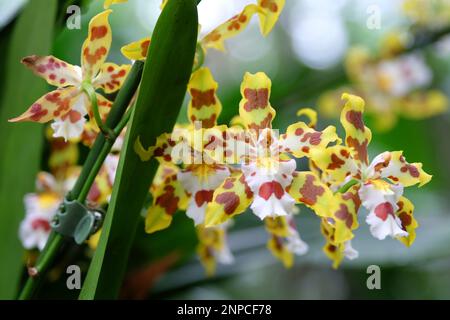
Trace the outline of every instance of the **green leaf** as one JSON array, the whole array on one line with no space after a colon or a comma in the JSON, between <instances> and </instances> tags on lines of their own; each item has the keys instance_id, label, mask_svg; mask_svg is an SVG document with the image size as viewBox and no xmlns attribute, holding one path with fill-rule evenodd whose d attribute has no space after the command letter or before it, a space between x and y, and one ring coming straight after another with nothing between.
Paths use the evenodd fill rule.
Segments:
<instances>
[{"instance_id":1,"label":"green leaf","mask_svg":"<svg viewBox=\"0 0 450 320\"><path fill-rule=\"evenodd\" d=\"M40 96L45 93L48 87L44 80L38 78L20 64L20 60L25 56L33 54L47 55L52 48L53 30L57 4L57 0L33 0L27 5L15 24L8 50L4 76L2 83L4 83L3 96L0 105L0 148L2 155L0 159L0 233L2 237L0 244L0 256L2 261L0 265L0 299L10 299L15 296L22 269L23 250L17 235L20 221L24 215L23 197L25 193L33 191L35 177L40 165L42 144L44 138L42 126L32 123L23 123L9 124L7 120L22 113L27 108Z\"/></svg>"},{"instance_id":2,"label":"green leaf","mask_svg":"<svg viewBox=\"0 0 450 320\"><path fill-rule=\"evenodd\" d=\"M158 165L155 160L142 161L134 150L134 144L138 137L145 147L151 146L159 135L172 130L181 106L192 69L197 38L198 23L196 5L196 0L171 0L165 7L155 27L137 101L120 160L110 204L100 240L81 292L80 299L111 299L117 297L127 265L129 252L139 220L142 207Z\"/></svg>"}]
</instances>

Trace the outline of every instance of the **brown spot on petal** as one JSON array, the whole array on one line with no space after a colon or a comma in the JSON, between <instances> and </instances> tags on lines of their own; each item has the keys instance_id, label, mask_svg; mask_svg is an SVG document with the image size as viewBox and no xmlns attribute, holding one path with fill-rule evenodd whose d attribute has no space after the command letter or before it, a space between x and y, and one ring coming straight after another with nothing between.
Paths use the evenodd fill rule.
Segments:
<instances>
[{"instance_id":1,"label":"brown spot on petal","mask_svg":"<svg viewBox=\"0 0 450 320\"><path fill-rule=\"evenodd\" d=\"M315 177L312 175L306 175L306 180L304 184L300 189L299 191L302 196L303 197L299 200L302 202L308 205L313 205L317 202L317 198L322 195L325 191L323 187L314 185Z\"/></svg>"},{"instance_id":2,"label":"brown spot on petal","mask_svg":"<svg viewBox=\"0 0 450 320\"><path fill-rule=\"evenodd\" d=\"M244 109L248 112L249 112L256 109L264 109L268 104L268 89L266 88L256 89L252 89L246 88L244 91L244 97L248 100L244 105Z\"/></svg>"},{"instance_id":3,"label":"brown spot on petal","mask_svg":"<svg viewBox=\"0 0 450 320\"><path fill-rule=\"evenodd\" d=\"M240 202L239 196L238 196L233 192L224 192L226 193L219 194L216 198L216 202L224 205L224 209L225 213L229 215L234 213Z\"/></svg>"},{"instance_id":4,"label":"brown spot on petal","mask_svg":"<svg viewBox=\"0 0 450 320\"><path fill-rule=\"evenodd\" d=\"M362 117L362 113L358 111L355 111L351 110L346 113L346 118L348 122L352 124L355 128L364 132L365 128L364 127L364 123Z\"/></svg>"}]
</instances>

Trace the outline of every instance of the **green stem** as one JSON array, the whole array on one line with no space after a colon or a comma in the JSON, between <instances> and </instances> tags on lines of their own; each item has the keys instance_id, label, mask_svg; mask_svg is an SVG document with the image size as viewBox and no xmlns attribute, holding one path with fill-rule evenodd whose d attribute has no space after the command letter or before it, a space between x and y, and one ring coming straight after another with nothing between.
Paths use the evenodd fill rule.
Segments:
<instances>
[{"instance_id":1,"label":"green stem","mask_svg":"<svg viewBox=\"0 0 450 320\"><path fill-rule=\"evenodd\" d=\"M109 153L115 140L107 140L103 147L98 155L97 160L92 167L89 173L77 199L79 202L84 203L88 195L92 185L93 184L98 173L105 159Z\"/></svg>"},{"instance_id":2,"label":"green stem","mask_svg":"<svg viewBox=\"0 0 450 320\"><path fill-rule=\"evenodd\" d=\"M336 193L344 193L348 191L351 187L359 183L359 181L352 179L340 188L338 189Z\"/></svg>"},{"instance_id":3,"label":"green stem","mask_svg":"<svg viewBox=\"0 0 450 320\"><path fill-rule=\"evenodd\" d=\"M99 134L88 156L75 185L72 190L68 193L67 197L70 201L75 199L84 202L103 162L114 144L114 140L108 139L103 134ZM35 266L29 269L30 276L28 279L19 296L20 301L33 298L44 278L46 273L51 266L60 248L70 240L57 233L52 231L46 244L37 261ZM106 126L113 129L117 134L112 137L117 136L126 124L123 118L129 119L129 112L124 116L128 106L134 95L140 82L144 63L138 61L133 66L126 80L118 94L106 121Z\"/></svg>"},{"instance_id":4,"label":"green stem","mask_svg":"<svg viewBox=\"0 0 450 320\"><path fill-rule=\"evenodd\" d=\"M105 125L101 117L98 106L97 96L96 92L94 88L91 84L87 82L83 82L81 88L82 86L82 89L86 94L89 98L91 102L91 106L96 124L108 140L109 139L114 139L114 133L110 128Z\"/></svg>"}]
</instances>

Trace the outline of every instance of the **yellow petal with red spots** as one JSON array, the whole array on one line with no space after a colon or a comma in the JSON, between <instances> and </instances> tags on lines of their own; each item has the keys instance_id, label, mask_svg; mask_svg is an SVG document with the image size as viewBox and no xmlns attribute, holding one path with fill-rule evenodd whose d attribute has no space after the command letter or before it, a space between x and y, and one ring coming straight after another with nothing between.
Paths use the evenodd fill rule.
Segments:
<instances>
[{"instance_id":1,"label":"yellow petal with red spots","mask_svg":"<svg viewBox=\"0 0 450 320\"><path fill-rule=\"evenodd\" d=\"M323 248L323 251L328 258L333 261L332 268L337 269L341 263L344 257L342 246L340 243L340 245L336 245L330 242L326 242L326 243Z\"/></svg>"},{"instance_id":2,"label":"yellow petal with red spots","mask_svg":"<svg viewBox=\"0 0 450 320\"><path fill-rule=\"evenodd\" d=\"M336 128L333 126L329 126L322 131L316 131L303 122L298 122L291 125L287 128L286 134L281 135L280 143L285 151L294 155L295 157L300 158L309 155L311 150L318 149L324 149L329 143L337 140Z\"/></svg>"},{"instance_id":3,"label":"yellow petal with red spots","mask_svg":"<svg viewBox=\"0 0 450 320\"><path fill-rule=\"evenodd\" d=\"M188 201L188 197L177 178L178 168L172 165L161 165L158 170L156 179L161 181L156 184L154 183L152 187L152 192L153 201L152 205L148 208L145 223L145 229L147 233L152 233L167 228L171 223L173 215L180 209L186 207Z\"/></svg>"},{"instance_id":4,"label":"yellow petal with red spots","mask_svg":"<svg viewBox=\"0 0 450 320\"><path fill-rule=\"evenodd\" d=\"M64 87L69 85L74 86L78 86L82 83L81 70L78 66L74 66L52 56L41 56L34 55L23 58L21 62L27 67L32 70L34 74L44 79L51 85L58 87Z\"/></svg>"},{"instance_id":5,"label":"yellow petal with red spots","mask_svg":"<svg viewBox=\"0 0 450 320\"><path fill-rule=\"evenodd\" d=\"M149 37L147 37L131 43L121 48L121 51L123 55L127 58L131 60L145 60L147 56L148 50L151 40Z\"/></svg>"},{"instance_id":6,"label":"yellow petal with red spots","mask_svg":"<svg viewBox=\"0 0 450 320\"><path fill-rule=\"evenodd\" d=\"M261 33L265 36L270 33L277 21L283 9L285 4L285 0L258 0L258 5L264 10L258 13L259 17Z\"/></svg>"},{"instance_id":7,"label":"yellow petal with red spots","mask_svg":"<svg viewBox=\"0 0 450 320\"><path fill-rule=\"evenodd\" d=\"M289 236L289 226L287 220L285 216L282 216L278 217L268 217L264 219L266 229L270 234L285 238Z\"/></svg>"},{"instance_id":8,"label":"yellow petal with red spots","mask_svg":"<svg viewBox=\"0 0 450 320\"><path fill-rule=\"evenodd\" d=\"M123 3L127 2L129 0L105 0L104 3L104 9L108 9L112 4Z\"/></svg>"},{"instance_id":9,"label":"yellow petal with red spots","mask_svg":"<svg viewBox=\"0 0 450 320\"><path fill-rule=\"evenodd\" d=\"M251 203L253 198L253 194L245 181L244 175L239 172L233 172L231 176L225 179L224 181L214 192L212 201L207 206L205 220L205 225L208 227L218 225L245 211Z\"/></svg>"},{"instance_id":10,"label":"yellow petal with red spots","mask_svg":"<svg viewBox=\"0 0 450 320\"><path fill-rule=\"evenodd\" d=\"M235 36L241 32L246 28L250 21L252 16L257 12L261 11L261 8L254 4L250 4L245 7L242 12L236 15L219 26L205 36L201 41L202 46L206 49L209 48L214 48L221 51L225 51L224 45L224 41L230 38Z\"/></svg>"},{"instance_id":11,"label":"yellow petal with red spots","mask_svg":"<svg viewBox=\"0 0 450 320\"><path fill-rule=\"evenodd\" d=\"M281 261L285 267L286 268L290 268L293 266L294 260L294 254L288 250L282 238L278 236L274 235L272 235L268 241L267 243L267 247L274 257Z\"/></svg>"},{"instance_id":12,"label":"yellow petal with red spots","mask_svg":"<svg viewBox=\"0 0 450 320\"><path fill-rule=\"evenodd\" d=\"M357 216L357 213L361 204L361 201L358 194L359 186L355 185L346 192L342 194L338 193L334 196L337 198L339 209L333 214L334 226L335 230L334 237L334 243L343 243L350 240L355 236L352 231L359 227Z\"/></svg>"},{"instance_id":13,"label":"yellow petal with red spots","mask_svg":"<svg viewBox=\"0 0 450 320\"><path fill-rule=\"evenodd\" d=\"M241 85L241 92L242 98L239 107L239 114L248 129L259 131L265 128L270 128L276 113L270 104L271 81L265 73L261 72L254 74L246 72Z\"/></svg>"},{"instance_id":14,"label":"yellow petal with red spots","mask_svg":"<svg viewBox=\"0 0 450 320\"><path fill-rule=\"evenodd\" d=\"M318 177L312 171L306 171L302 172L294 172L294 177L291 184L288 188L288 193L295 199L297 203L302 203L313 210L319 217L330 217L333 213L337 211L337 201L333 194L326 184L322 183Z\"/></svg>"},{"instance_id":15,"label":"yellow petal with red spots","mask_svg":"<svg viewBox=\"0 0 450 320\"><path fill-rule=\"evenodd\" d=\"M73 87L67 87L69 88L60 89L49 92L40 98L23 114L15 118L9 120L9 122L30 121L44 123L56 118L66 115L71 109L79 94L79 90Z\"/></svg>"},{"instance_id":16,"label":"yellow petal with red spots","mask_svg":"<svg viewBox=\"0 0 450 320\"><path fill-rule=\"evenodd\" d=\"M408 163L404 157L402 151L396 151L392 152L385 152L383 155L384 158L389 161L387 166L381 169L381 176L389 179L395 183L400 183L406 187L414 185L418 183L420 187L426 184L431 180L432 176L426 173L422 168L422 163Z\"/></svg>"},{"instance_id":17,"label":"yellow petal with red spots","mask_svg":"<svg viewBox=\"0 0 450 320\"><path fill-rule=\"evenodd\" d=\"M313 149L310 155L316 166L323 172L327 173L332 179L334 183L339 184L345 181L345 180L349 175L354 176L358 176L359 170L353 157L354 151L347 147L339 145L335 145L337 146L332 146L325 149Z\"/></svg>"},{"instance_id":18,"label":"yellow petal with red spots","mask_svg":"<svg viewBox=\"0 0 450 320\"><path fill-rule=\"evenodd\" d=\"M100 70L108 54L111 44L112 38L112 34L108 19L109 15L113 10L107 10L91 18L89 25L89 29L88 36L84 42L82 47L81 60L83 76L83 80L92 80Z\"/></svg>"},{"instance_id":19,"label":"yellow petal with red spots","mask_svg":"<svg viewBox=\"0 0 450 320\"><path fill-rule=\"evenodd\" d=\"M226 243L226 233L225 228L221 227L214 227L206 228L202 226L198 226L196 230L199 243L197 247L197 253L203 266L205 269L207 275L210 276L214 274L217 266L217 262L229 263L229 250Z\"/></svg>"},{"instance_id":20,"label":"yellow petal with red spots","mask_svg":"<svg viewBox=\"0 0 450 320\"><path fill-rule=\"evenodd\" d=\"M192 124L197 121L201 122L201 128L211 128L217 124L217 120L222 108L221 102L218 98L216 93L218 85L208 68L203 67L194 72L192 75L188 85L188 91L191 97L188 107L188 117Z\"/></svg>"},{"instance_id":21,"label":"yellow petal with red spots","mask_svg":"<svg viewBox=\"0 0 450 320\"><path fill-rule=\"evenodd\" d=\"M407 233L408 231L408 236L404 237L398 237L397 239L401 242L408 247L412 245L416 237L416 230L419 225L415 218L413 214L414 210L414 206L410 200L402 196L397 203L399 208L395 214L399 217L400 221L401 221L402 227Z\"/></svg>"},{"instance_id":22,"label":"yellow petal with red spots","mask_svg":"<svg viewBox=\"0 0 450 320\"><path fill-rule=\"evenodd\" d=\"M347 101L346 102L341 114L340 120L345 130L346 134L345 142L347 146L354 149L354 159L358 162L368 165L368 158L367 147L371 140L371 130L365 126L363 120L364 104L365 104L363 99L357 96L344 93L341 98Z\"/></svg>"},{"instance_id":23,"label":"yellow petal with red spots","mask_svg":"<svg viewBox=\"0 0 450 320\"><path fill-rule=\"evenodd\" d=\"M93 82L93 86L96 88L102 88L106 94L112 93L120 89L131 67L130 65L123 65L119 66L113 63L106 63L102 65L100 72Z\"/></svg>"}]
</instances>

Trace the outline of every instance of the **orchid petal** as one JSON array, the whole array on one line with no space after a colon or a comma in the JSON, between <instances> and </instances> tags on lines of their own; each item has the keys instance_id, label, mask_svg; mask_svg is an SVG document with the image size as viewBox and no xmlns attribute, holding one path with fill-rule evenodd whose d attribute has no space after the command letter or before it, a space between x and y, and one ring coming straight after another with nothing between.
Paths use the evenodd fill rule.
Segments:
<instances>
[{"instance_id":1,"label":"orchid petal","mask_svg":"<svg viewBox=\"0 0 450 320\"><path fill-rule=\"evenodd\" d=\"M209 48L213 48L221 51L225 51L224 45L224 41L228 39L237 35L245 29L249 23L253 15L258 12L263 12L259 6L252 4L245 6L242 12L236 15L230 19L220 25L213 30L204 37L201 41L202 46L206 49Z\"/></svg>"},{"instance_id":2,"label":"orchid petal","mask_svg":"<svg viewBox=\"0 0 450 320\"><path fill-rule=\"evenodd\" d=\"M266 128L270 128L276 113L269 101L271 89L271 81L264 72L259 72L255 74L251 74L247 72L244 76L241 86L241 92L242 98L239 107L239 113L243 121L248 129L255 130L257 131Z\"/></svg>"},{"instance_id":3,"label":"orchid petal","mask_svg":"<svg viewBox=\"0 0 450 320\"><path fill-rule=\"evenodd\" d=\"M131 60L145 60L147 56L149 46L151 42L151 37L147 37L131 43L121 48L121 51L123 55L127 58Z\"/></svg>"},{"instance_id":4,"label":"orchid petal","mask_svg":"<svg viewBox=\"0 0 450 320\"><path fill-rule=\"evenodd\" d=\"M273 28L277 21L283 9L285 4L285 0L258 0L258 5L264 10L258 12L261 32L264 36L268 35Z\"/></svg>"},{"instance_id":5,"label":"orchid petal","mask_svg":"<svg viewBox=\"0 0 450 320\"><path fill-rule=\"evenodd\" d=\"M27 111L18 117L9 120L9 122L30 121L44 123L54 119L65 115L70 112L74 104L78 99L80 91L73 87L66 88L55 90L47 93L36 101Z\"/></svg>"},{"instance_id":6,"label":"orchid petal","mask_svg":"<svg viewBox=\"0 0 450 320\"><path fill-rule=\"evenodd\" d=\"M253 200L253 194L245 181L245 178L243 174L239 172L234 172L229 176L223 182L214 192L212 200L207 206L206 212L205 223L207 227L218 225L245 211Z\"/></svg>"},{"instance_id":7,"label":"orchid petal","mask_svg":"<svg viewBox=\"0 0 450 320\"><path fill-rule=\"evenodd\" d=\"M209 69L204 67L197 70L192 75L188 85L188 91L191 97L188 107L188 118L193 123L200 120L202 128L211 128L217 124L217 120L222 109L222 106L218 98L216 93L218 86L217 82L214 79Z\"/></svg>"},{"instance_id":8,"label":"orchid petal","mask_svg":"<svg viewBox=\"0 0 450 320\"><path fill-rule=\"evenodd\" d=\"M93 86L96 88L102 88L106 94L112 93L120 89L124 82L129 71L131 67L130 65L123 65L119 66L113 63L104 63L101 68L100 72L97 77L93 81Z\"/></svg>"},{"instance_id":9,"label":"orchid petal","mask_svg":"<svg viewBox=\"0 0 450 320\"><path fill-rule=\"evenodd\" d=\"M365 126L363 120L364 104L365 104L363 99L357 96L344 93L341 97L346 100L346 102L341 114L340 120L346 132L346 140L345 138L346 145L354 150L354 158L356 162L368 165L368 160L367 147L371 140L371 130Z\"/></svg>"},{"instance_id":10,"label":"orchid petal","mask_svg":"<svg viewBox=\"0 0 450 320\"><path fill-rule=\"evenodd\" d=\"M96 77L108 54L112 40L112 35L111 28L108 21L108 17L112 10L107 10L98 14L92 18L89 24L89 31L88 36L83 44L82 49L81 62L83 74L83 80L91 80Z\"/></svg>"},{"instance_id":11,"label":"orchid petal","mask_svg":"<svg viewBox=\"0 0 450 320\"><path fill-rule=\"evenodd\" d=\"M72 65L52 56L42 56L32 55L22 59L22 63L30 69L38 76L46 80L50 85L58 87L73 86L80 86L82 81L80 67Z\"/></svg>"}]
</instances>

